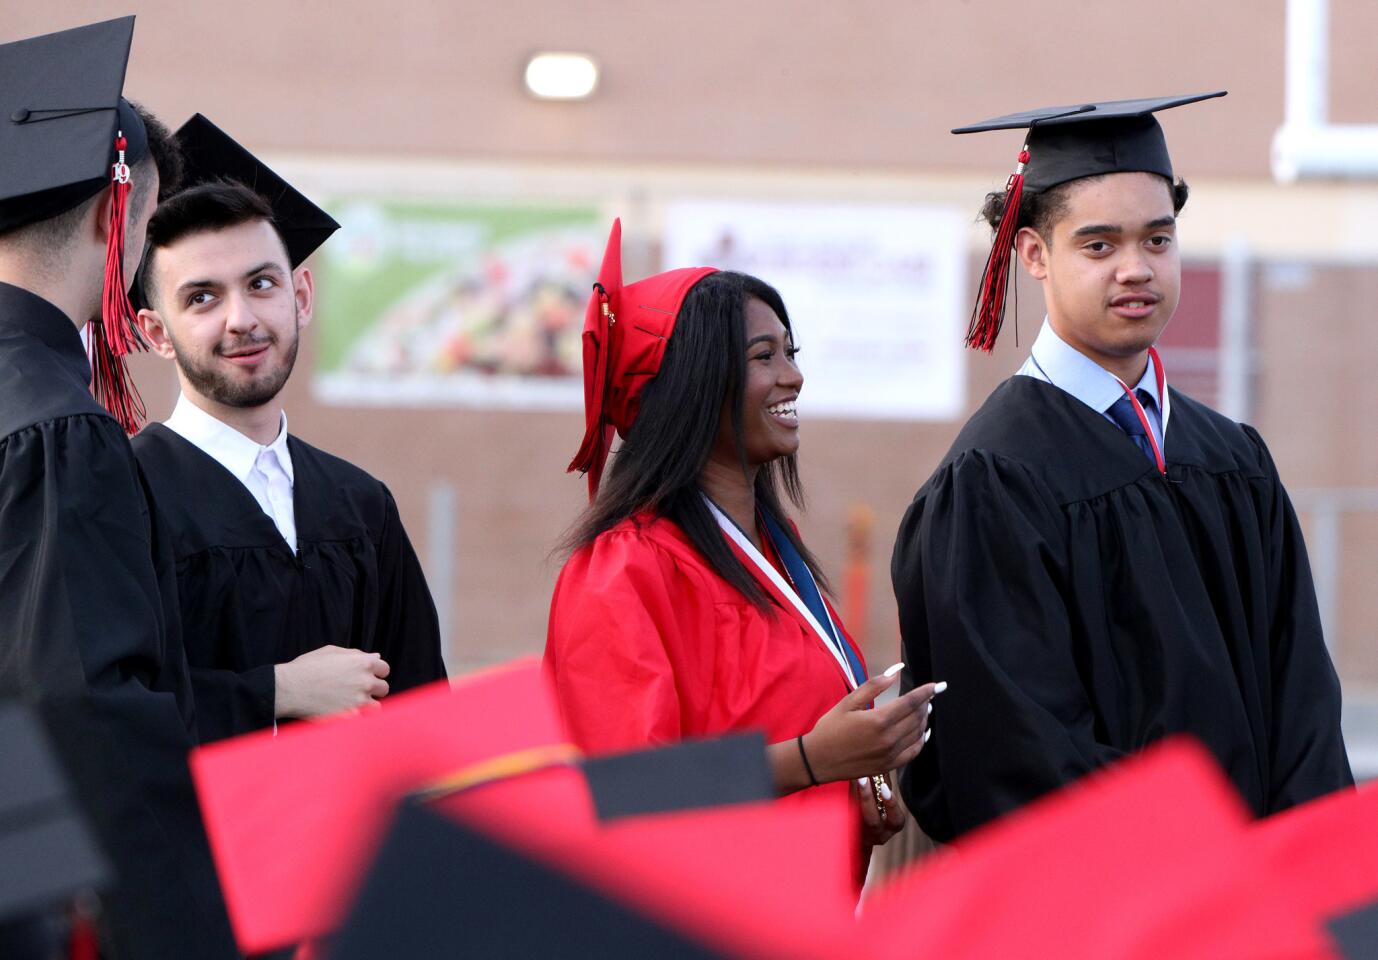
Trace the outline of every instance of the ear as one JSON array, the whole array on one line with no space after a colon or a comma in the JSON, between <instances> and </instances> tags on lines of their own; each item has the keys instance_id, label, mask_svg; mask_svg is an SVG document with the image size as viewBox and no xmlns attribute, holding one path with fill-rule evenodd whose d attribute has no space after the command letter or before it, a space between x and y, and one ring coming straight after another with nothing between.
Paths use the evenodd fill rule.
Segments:
<instances>
[{"instance_id":1,"label":"ear","mask_svg":"<svg viewBox=\"0 0 1378 960\"><path fill-rule=\"evenodd\" d=\"M174 359L175 353L166 323L160 312L145 307L137 313L137 321L139 329L153 352L166 359Z\"/></svg>"},{"instance_id":2,"label":"ear","mask_svg":"<svg viewBox=\"0 0 1378 960\"><path fill-rule=\"evenodd\" d=\"M114 201L113 192L107 184L98 196L98 200L88 210L83 231L83 235L103 249L108 245L112 207Z\"/></svg>"},{"instance_id":3,"label":"ear","mask_svg":"<svg viewBox=\"0 0 1378 960\"><path fill-rule=\"evenodd\" d=\"M305 327L311 322L314 306L314 281L310 270L305 267L299 267L293 274L293 291L297 309L298 327Z\"/></svg>"},{"instance_id":4,"label":"ear","mask_svg":"<svg viewBox=\"0 0 1378 960\"><path fill-rule=\"evenodd\" d=\"M1045 280L1048 274L1048 254L1046 241L1032 227L1023 227L1016 233L1014 244L1016 253L1025 270L1036 280Z\"/></svg>"}]
</instances>

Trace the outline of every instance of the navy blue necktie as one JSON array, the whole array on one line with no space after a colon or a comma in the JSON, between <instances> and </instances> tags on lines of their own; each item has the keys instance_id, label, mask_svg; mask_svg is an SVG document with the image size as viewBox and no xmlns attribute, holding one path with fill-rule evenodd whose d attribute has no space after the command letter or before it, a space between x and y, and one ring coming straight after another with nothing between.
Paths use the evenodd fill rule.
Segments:
<instances>
[{"instance_id":1,"label":"navy blue necktie","mask_svg":"<svg viewBox=\"0 0 1378 960\"><path fill-rule=\"evenodd\" d=\"M1110 417L1129 437L1156 468L1158 464L1152 443L1127 393L1114 403L1106 412ZM1143 389L1136 391L1139 400L1146 413L1153 401L1151 395Z\"/></svg>"}]
</instances>

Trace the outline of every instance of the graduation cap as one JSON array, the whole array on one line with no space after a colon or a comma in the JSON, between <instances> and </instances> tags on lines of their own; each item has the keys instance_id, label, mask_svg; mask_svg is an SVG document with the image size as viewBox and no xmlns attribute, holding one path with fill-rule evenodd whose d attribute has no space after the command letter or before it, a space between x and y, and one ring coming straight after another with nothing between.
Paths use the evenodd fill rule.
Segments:
<instances>
[{"instance_id":1,"label":"graduation cap","mask_svg":"<svg viewBox=\"0 0 1378 960\"><path fill-rule=\"evenodd\" d=\"M624 818L590 832L543 832L537 825L560 815L532 792L526 830L495 830L442 806L404 807L328 956L334 959L385 955L403 960L443 955L461 944L465 957L786 957L802 960L843 956L855 947L855 890L849 881L856 820L845 794L815 792L773 803L740 804Z\"/></svg>"},{"instance_id":2,"label":"graduation cap","mask_svg":"<svg viewBox=\"0 0 1378 960\"><path fill-rule=\"evenodd\" d=\"M79 892L99 888L110 879L110 870L73 798L41 725L28 709L14 704L0 706L0 765L6 772L0 784L0 924L10 923L57 904Z\"/></svg>"},{"instance_id":3,"label":"graduation cap","mask_svg":"<svg viewBox=\"0 0 1378 960\"><path fill-rule=\"evenodd\" d=\"M770 800L775 796L764 736L758 732L705 740L690 740L659 748L588 757L581 763L599 819L605 822L629 816Z\"/></svg>"},{"instance_id":4,"label":"graduation cap","mask_svg":"<svg viewBox=\"0 0 1378 960\"><path fill-rule=\"evenodd\" d=\"M447 683L442 681L387 698L376 712L294 725L220 741L193 750L189 761L232 925L241 948L251 954L327 933L337 926L385 832L394 807L404 796L429 788L445 796L443 806L501 829L529 822L542 806L559 814L547 830L590 831L597 823L584 779L573 764L578 755L564 733L554 695L538 661L530 658Z\"/></svg>"},{"instance_id":5,"label":"graduation cap","mask_svg":"<svg viewBox=\"0 0 1378 960\"><path fill-rule=\"evenodd\" d=\"M175 136L184 159L184 189L210 182L228 180L239 182L264 198L272 208L275 226L283 239L293 268L298 266L339 228L340 224L203 115L197 113L179 128Z\"/></svg>"},{"instance_id":6,"label":"graduation cap","mask_svg":"<svg viewBox=\"0 0 1378 960\"><path fill-rule=\"evenodd\" d=\"M1257 956L1232 947L1243 937L1301 935L1276 890L1261 895L1252 888L1251 864L1243 857L1249 821L1248 810L1212 757L1196 743L1181 738L1167 741L1084 778L974 832L898 876L863 904L864 942L876 943L885 931L905 930L903 944L889 939L874 956L906 956L907 944L922 943L932 956L1058 956L1064 958Z\"/></svg>"},{"instance_id":7,"label":"graduation cap","mask_svg":"<svg viewBox=\"0 0 1378 960\"><path fill-rule=\"evenodd\" d=\"M1173 172L1163 132L1153 114L1163 110L1225 95L1225 90L1198 94L1048 107L1011 114L954 129L954 135L1009 129L1029 129L1014 172L1007 182L1001 218L984 272L966 343L971 348L991 351L1001 328L1020 204L1024 190L1034 194L1076 179L1125 172L1148 172L1173 180Z\"/></svg>"},{"instance_id":8,"label":"graduation cap","mask_svg":"<svg viewBox=\"0 0 1378 960\"><path fill-rule=\"evenodd\" d=\"M132 168L147 155L147 131L136 110L121 96L135 19L131 16L0 45L0 233L51 218L77 207L108 188L113 198L100 317L90 337L93 394L132 435L144 417L143 405L122 361L126 353L146 348L137 335L123 271L126 218Z\"/></svg>"},{"instance_id":9,"label":"graduation cap","mask_svg":"<svg viewBox=\"0 0 1378 960\"><path fill-rule=\"evenodd\" d=\"M644 387L657 375L680 309L692 286L717 269L710 267L683 268L664 272L624 286L622 279L620 218L613 225L598 277L587 307L582 337L585 398L586 434L567 470L587 473L591 500L595 496L615 432L625 437L635 420Z\"/></svg>"},{"instance_id":10,"label":"graduation cap","mask_svg":"<svg viewBox=\"0 0 1378 960\"><path fill-rule=\"evenodd\" d=\"M654 957L669 960L722 960L727 954L608 894L504 844L463 823L411 802L402 808L364 884L356 906L333 941L329 960L360 960L384 956L401 960L419 960L456 953L479 960L494 958L568 957L593 960Z\"/></svg>"},{"instance_id":11,"label":"graduation cap","mask_svg":"<svg viewBox=\"0 0 1378 960\"><path fill-rule=\"evenodd\" d=\"M1376 960L1378 956L1378 899L1362 908L1340 915L1328 923L1328 931L1338 947L1339 956L1346 960Z\"/></svg>"}]
</instances>

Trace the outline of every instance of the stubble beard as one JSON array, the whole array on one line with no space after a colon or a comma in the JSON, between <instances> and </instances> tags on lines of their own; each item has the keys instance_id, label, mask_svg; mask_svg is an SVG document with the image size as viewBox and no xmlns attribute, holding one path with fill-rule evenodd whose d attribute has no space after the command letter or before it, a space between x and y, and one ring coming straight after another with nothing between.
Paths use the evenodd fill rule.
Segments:
<instances>
[{"instance_id":1,"label":"stubble beard","mask_svg":"<svg viewBox=\"0 0 1378 960\"><path fill-rule=\"evenodd\" d=\"M259 407L273 400L283 389L292 372L297 357L300 339L300 326L297 312L294 308L294 320L291 344L281 364L246 382L237 383L215 370L211 364L203 364L183 350L176 341L171 340L179 370L198 394L220 405L240 409ZM277 342L276 338L268 338L269 349Z\"/></svg>"}]
</instances>

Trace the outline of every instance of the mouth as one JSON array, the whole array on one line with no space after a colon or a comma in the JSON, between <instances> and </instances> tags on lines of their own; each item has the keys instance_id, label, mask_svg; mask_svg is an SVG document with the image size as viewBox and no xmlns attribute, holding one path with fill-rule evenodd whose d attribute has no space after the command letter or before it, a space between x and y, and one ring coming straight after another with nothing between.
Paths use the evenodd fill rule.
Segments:
<instances>
[{"instance_id":1,"label":"mouth","mask_svg":"<svg viewBox=\"0 0 1378 960\"><path fill-rule=\"evenodd\" d=\"M270 343L262 343L251 347L241 348L231 351L222 352L221 357L226 360L237 365L248 366L256 364L267 355Z\"/></svg>"},{"instance_id":2,"label":"mouth","mask_svg":"<svg viewBox=\"0 0 1378 960\"><path fill-rule=\"evenodd\" d=\"M1126 319L1143 319L1153 314L1161 298L1157 294L1146 292L1137 292L1113 297L1109 304L1112 312Z\"/></svg>"},{"instance_id":3,"label":"mouth","mask_svg":"<svg viewBox=\"0 0 1378 960\"><path fill-rule=\"evenodd\" d=\"M797 397L769 405L765 409L775 421L785 427L793 429L798 427L799 423L796 405Z\"/></svg>"}]
</instances>

